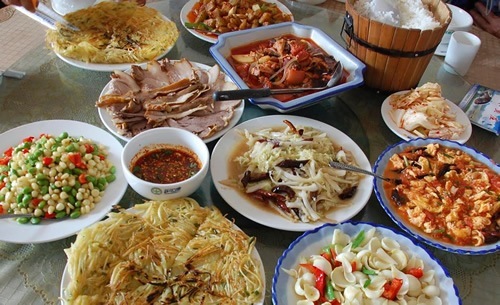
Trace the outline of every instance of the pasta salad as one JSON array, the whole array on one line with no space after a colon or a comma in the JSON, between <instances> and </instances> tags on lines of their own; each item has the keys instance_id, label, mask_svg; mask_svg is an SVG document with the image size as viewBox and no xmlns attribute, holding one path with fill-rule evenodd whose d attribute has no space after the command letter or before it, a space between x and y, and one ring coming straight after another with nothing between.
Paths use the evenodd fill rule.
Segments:
<instances>
[{"instance_id":1,"label":"pasta salad","mask_svg":"<svg viewBox=\"0 0 500 305\"><path fill-rule=\"evenodd\" d=\"M325 246L320 253L301 258L299 265L295 269L283 270L294 278L294 291L298 298L297 305L310 305L365 304L444 304L440 297L441 293L434 270L425 266L423 259L413 255L392 238L382 236L374 227L351 236L338 229L334 229L331 243Z\"/></svg>"}]
</instances>

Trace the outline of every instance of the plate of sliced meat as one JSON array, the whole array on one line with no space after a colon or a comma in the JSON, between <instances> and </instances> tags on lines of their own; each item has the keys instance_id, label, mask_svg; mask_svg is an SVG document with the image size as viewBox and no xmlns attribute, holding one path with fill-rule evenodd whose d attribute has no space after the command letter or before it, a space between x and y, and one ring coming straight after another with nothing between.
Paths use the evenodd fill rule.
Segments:
<instances>
[{"instance_id":1,"label":"plate of sliced meat","mask_svg":"<svg viewBox=\"0 0 500 305\"><path fill-rule=\"evenodd\" d=\"M178 61L163 59L158 61L152 61L144 65L133 65L128 71L116 71L111 74L111 80L103 89L96 104L102 122L110 132L123 140L127 141L142 131L158 127L173 127L185 129L196 134L207 143L219 138L227 131L237 124L242 115L244 108L243 100L223 101L214 101L212 97L214 91L237 89L236 85L221 71L218 65L209 66L184 59Z\"/></svg>"}]
</instances>

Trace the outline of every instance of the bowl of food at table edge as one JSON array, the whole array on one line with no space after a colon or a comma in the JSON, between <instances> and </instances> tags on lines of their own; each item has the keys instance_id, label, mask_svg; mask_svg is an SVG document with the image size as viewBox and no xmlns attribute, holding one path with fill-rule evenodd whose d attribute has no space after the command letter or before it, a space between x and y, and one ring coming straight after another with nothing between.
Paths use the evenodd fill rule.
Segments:
<instances>
[{"instance_id":1,"label":"bowl of food at table edge","mask_svg":"<svg viewBox=\"0 0 500 305\"><path fill-rule=\"evenodd\" d=\"M445 267L429 252L406 236L391 228L376 224L350 221L338 224L327 224L306 232L291 243L278 260L272 284L272 299L274 305L303 304L461 304L457 288Z\"/></svg>"},{"instance_id":2,"label":"bowl of food at table edge","mask_svg":"<svg viewBox=\"0 0 500 305\"><path fill-rule=\"evenodd\" d=\"M180 20L185 28L193 35L203 40L212 43L216 43L219 34L235 31L259 27L266 26L283 22L293 21L293 16L290 11L284 4L277 0L218 1L214 0L209 1L195 0L190 0L182 8L180 14Z\"/></svg>"},{"instance_id":3,"label":"bowl of food at table edge","mask_svg":"<svg viewBox=\"0 0 500 305\"><path fill-rule=\"evenodd\" d=\"M429 82L413 89L394 93L388 96L382 104L381 109L382 118L388 127L397 135L402 139L407 140L418 137L423 138L439 138L456 141L462 144L466 142L470 137L472 133L472 126L470 120L461 108L451 101L442 96L442 87L437 83L431 83Z\"/></svg>"},{"instance_id":4,"label":"bowl of food at table edge","mask_svg":"<svg viewBox=\"0 0 500 305\"><path fill-rule=\"evenodd\" d=\"M249 89L264 88L279 89L323 87L328 83L339 61L343 67L342 75L339 81L331 87L302 93L284 94L258 98L249 98L250 102L264 109L273 109L283 113L292 111L315 104L326 98L330 97L363 84L363 72L366 66L332 39L329 35L317 28L293 22L287 22L259 28L234 32L220 35L216 44L210 48L210 52L222 68L241 89Z\"/></svg>"},{"instance_id":5,"label":"bowl of food at table edge","mask_svg":"<svg viewBox=\"0 0 500 305\"><path fill-rule=\"evenodd\" d=\"M154 200L168 200L188 196L197 190L208 172L209 162L209 153L208 148L201 138L190 132L179 128L161 127L142 132L131 139L124 147L121 157L121 163L127 182L137 193L146 198Z\"/></svg>"},{"instance_id":6,"label":"bowl of food at table edge","mask_svg":"<svg viewBox=\"0 0 500 305\"><path fill-rule=\"evenodd\" d=\"M500 193L500 166L487 156L473 148L453 141L429 138L425 139L419 138L406 141L402 141L387 148L378 158L374 166L374 172L390 179L388 182L381 179L374 180L374 187L376 196L383 208L394 222L415 238L441 250L466 255L478 255L498 252L500 248L500 204L498 200Z\"/></svg>"}]
</instances>

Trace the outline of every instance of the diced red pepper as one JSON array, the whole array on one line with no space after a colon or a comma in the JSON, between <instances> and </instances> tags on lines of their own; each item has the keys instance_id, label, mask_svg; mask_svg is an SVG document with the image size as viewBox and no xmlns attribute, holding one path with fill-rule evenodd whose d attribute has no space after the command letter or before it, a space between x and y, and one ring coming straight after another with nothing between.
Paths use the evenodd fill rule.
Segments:
<instances>
[{"instance_id":1,"label":"diced red pepper","mask_svg":"<svg viewBox=\"0 0 500 305\"><path fill-rule=\"evenodd\" d=\"M86 175L83 173L79 175L78 180L81 184L84 184L88 182L86 178Z\"/></svg>"},{"instance_id":2,"label":"diced red pepper","mask_svg":"<svg viewBox=\"0 0 500 305\"><path fill-rule=\"evenodd\" d=\"M72 154L68 154L68 160L75 165L75 167L82 169L87 169L87 167L85 163L82 160L80 153L70 153Z\"/></svg>"},{"instance_id":3,"label":"diced red pepper","mask_svg":"<svg viewBox=\"0 0 500 305\"><path fill-rule=\"evenodd\" d=\"M423 275L423 269L421 268L411 268L405 273L410 274L417 278L421 278Z\"/></svg>"},{"instance_id":4,"label":"diced red pepper","mask_svg":"<svg viewBox=\"0 0 500 305\"><path fill-rule=\"evenodd\" d=\"M0 190L4 188L5 187L6 183L2 181L0 181Z\"/></svg>"},{"instance_id":5,"label":"diced red pepper","mask_svg":"<svg viewBox=\"0 0 500 305\"><path fill-rule=\"evenodd\" d=\"M33 142L34 138L33 136L29 136L31 137L24 138L22 142L24 143L27 142Z\"/></svg>"},{"instance_id":6,"label":"diced red pepper","mask_svg":"<svg viewBox=\"0 0 500 305\"><path fill-rule=\"evenodd\" d=\"M384 291L382 295L385 298L390 300L394 300L396 297L403 283L402 279L395 278L387 282L384 286Z\"/></svg>"},{"instance_id":7,"label":"diced red pepper","mask_svg":"<svg viewBox=\"0 0 500 305\"><path fill-rule=\"evenodd\" d=\"M29 149L27 148L25 148L21 151L25 154L27 154L29 151Z\"/></svg>"},{"instance_id":8,"label":"diced red pepper","mask_svg":"<svg viewBox=\"0 0 500 305\"><path fill-rule=\"evenodd\" d=\"M84 145L86 152L86 153L90 153L94 152L94 146L92 144L86 143Z\"/></svg>"},{"instance_id":9,"label":"diced red pepper","mask_svg":"<svg viewBox=\"0 0 500 305\"><path fill-rule=\"evenodd\" d=\"M56 215L55 213L50 213L46 212L44 216L44 218L49 219L53 219L57 216Z\"/></svg>"},{"instance_id":10,"label":"diced red pepper","mask_svg":"<svg viewBox=\"0 0 500 305\"><path fill-rule=\"evenodd\" d=\"M7 149L4 153L5 157L6 156L12 157L13 151L14 150L13 147L11 147Z\"/></svg>"},{"instance_id":11,"label":"diced red pepper","mask_svg":"<svg viewBox=\"0 0 500 305\"><path fill-rule=\"evenodd\" d=\"M352 271L356 271L357 270L357 266L356 261L354 261L351 263Z\"/></svg>"},{"instance_id":12,"label":"diced red pepper","mask_svg":"<svg viewBox=\"0 0 500 305\"><path fill-rule=\"evenodd\" d=\"M0 214L3 214L4 212L3 205L0 205Z\"/></svg>"},{"instance_id":13,"label":"diced red pepper","mask_svg":"<svg viewBox=\"0 0 500 305\"><path fill-rule=\"evenodd\" d=\"M32 201L33 206L37 207L38 205L43 199L39 198L33 198Z\"/></svg>"},{"instance_id":14,"label":"diced red pepper","mask_svg":"<svg viewBox=\"0 0 500 305\"><path fill-rule=\"evenodd\" d=\"M0 158L0 165L8 165L9 161L11 160L11 156L6 156L2 158Z\"/></svg>"},{"instance_id":15,"label":"diced red pepper","mask_svg":"<svg viewBox=\"0 0 500 305\"><path fill-rule=\"evenodd\" d=\"M43 157L42 160L43 165L46 166L50 166L48 165L52 164L53 160L53 158L49 157Z\"/></svg>"},{"instance_id":16,"label":"diced red pepper","mask_svg":"<svg viewBox=\"0 0 500 305\"><path fill-rule=\"evenodd\" d=\"M105 160L105 156L103 155L98 155L98 156L101 161L104 160Z\"/></svg>"}]
</instances>

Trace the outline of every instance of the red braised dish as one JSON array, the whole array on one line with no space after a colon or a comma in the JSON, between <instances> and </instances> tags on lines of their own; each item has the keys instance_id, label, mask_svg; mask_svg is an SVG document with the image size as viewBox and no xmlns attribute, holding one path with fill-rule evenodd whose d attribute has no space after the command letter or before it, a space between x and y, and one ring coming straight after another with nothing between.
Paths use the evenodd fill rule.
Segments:
<instances>
[{"instance_id":1,"label":"red braised dish","mask_svg":"<svg viewBox=\"0 0 500 305\"><path fill-rule=\"evenodd\" d=\"M485 165L461 150L442 146L438 144L430 144L425 147L413 147L392 156L383 174L392 179L392 182L384 182L384 191L401 216L414 226L434 238L457 245L466 246L479 246L498 242L500 238L500 176Z\"/></svg>"},{"instance_id":2,"label":"red braised dish","mask_svg":"<svg viewBox=\"0 0 500 305\"><path fill-rule=\"evenodd\" d=\"M200 161L195 153L184 147L180 146L160 146L141 152L133 158L130 169L134 175L143 180L154 183L166 184L179 182L190 178L200 171L201 167Z\"/></svg>"},{"instance_id":3,"label":"red braised dish","mask_svg":"<svg viewBox=\"0 0 500 305\"><path fill-rule=\"evenodd\" d=\"M250 88L299 88L322 87L326 85L331 78L337 62L334 57L328 54L310 39L306 38L300 38L293 35L285 35L280 37L260 41L235 48L231 50L231 56L227 59L238 74ZM279 100L285 102L299 97L309 93L300 93L298 94L285 94L273 96ZM340 84L346 81L347 73L344 69Z\"/></svg>"}]
</instances>

